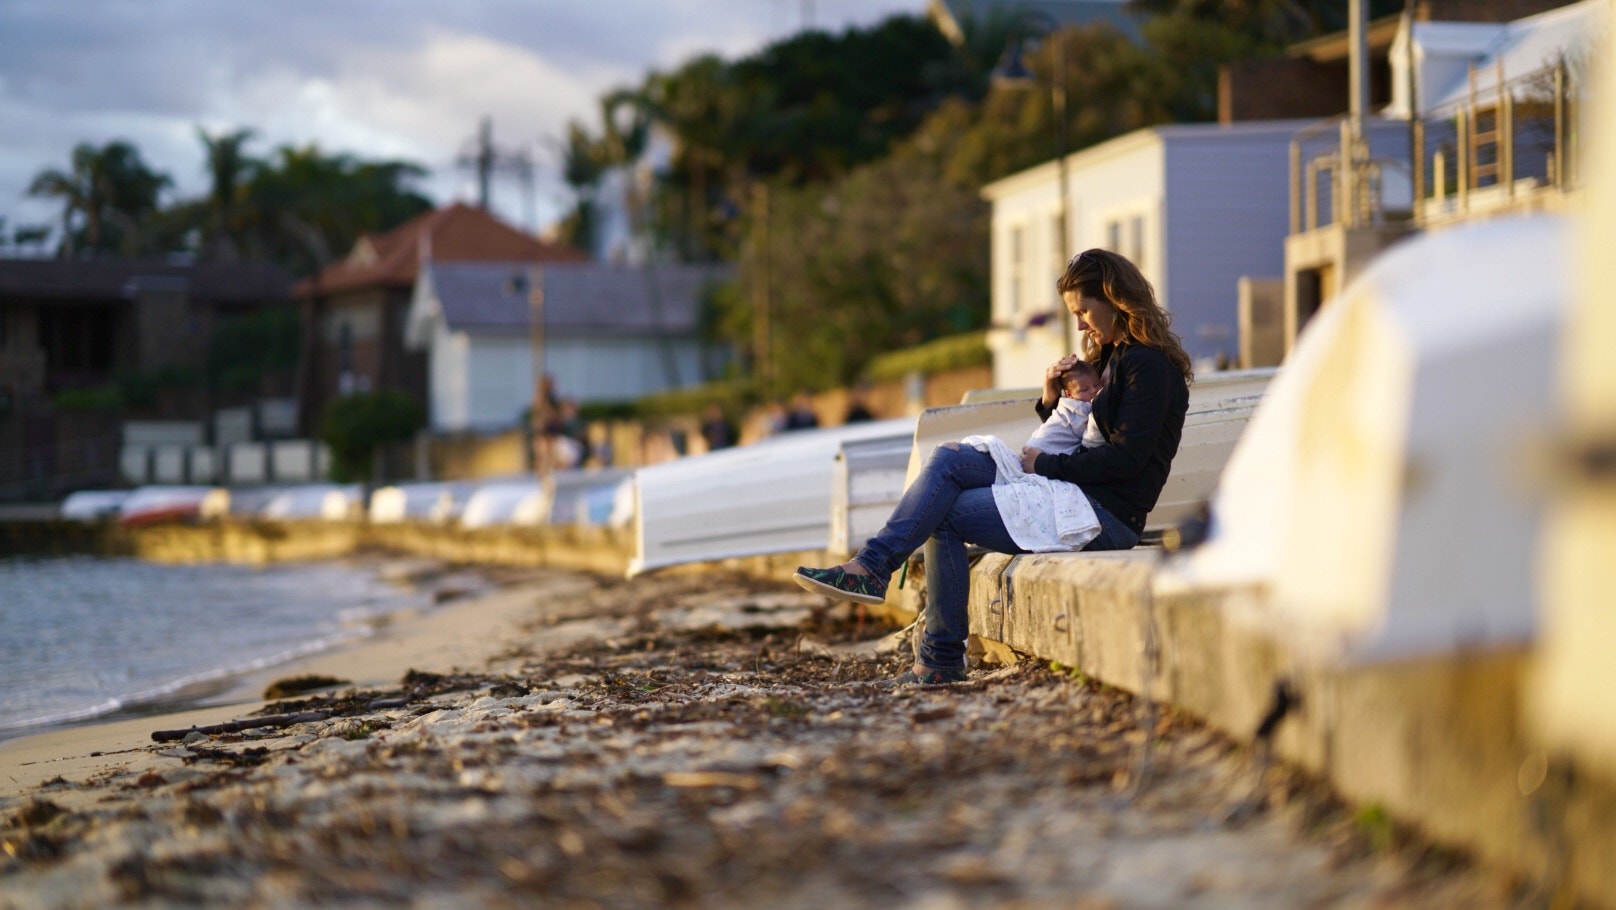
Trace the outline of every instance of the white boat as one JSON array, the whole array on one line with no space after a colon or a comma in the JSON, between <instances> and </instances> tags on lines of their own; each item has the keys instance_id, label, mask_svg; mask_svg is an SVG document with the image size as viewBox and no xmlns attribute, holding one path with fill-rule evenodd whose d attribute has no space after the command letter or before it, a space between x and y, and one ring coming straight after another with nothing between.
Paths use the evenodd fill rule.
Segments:
<instances>
[{"instance_id":1,"label":"white boat","mask_svg":"<svg viewBox=\"0 0 1616 910\"><path fill-rule=\"evenodd\" d=\"M753 445L731 448L639 469L635 474L636 551L629 566L629 575L677 564L751 555L824 549L829 538L831 479L835 457L845 442L912 435L915 424L913 417L784 433Z\"/></svg>"},{"instance_id":2,"label":"white boat","mask_svg":"<svg viewBox=\"0 0 1616 910\"><path fill-rule=\"evenodd\" d=\"M137 488L123 502L119 510L119 523L125 526L142 526L173 521L188 521L198 518L202 502L213 488L205 486L173 485L151 485Z\"/></svg>"},{"instance_id":3,"label":"white boat","mask_svg":"<svg viewBox=\"0 0 1616 910\"><path fill-rule=\"evenodd\" d=\"M262 517L277 520L311 520L344 521L360 513L362 492L358 485L311 484L281 488L256 513Z\"/></svg>"},{"instance_id":4,"label":"white boat","mask_svg":"<svg viewBox=\"0 0 1616 910\"><path fill-rule=\"evenodd\" d=\"M850 555L879 530L890 516L905 487L905 475L914 441L914 433L845 442L833 461L830 524L827 551L833 554Z\"/></svg>"},{"instance_id":5,"label":"white boat","mask_svg":"<svg viewBox=\"0 0 1616 910\"><path fill-rule=\"evenodd\" d=\"M617 486L633 477L631 472L624 469L565 469L555 471L545 480L550 499L547 522L554 525L575 524L604 524L611 513L611 506Z\"/></svg>"},{"instance_id":6,"label":"white boat","mask_svg":"<svg viewBox=\"0 0 1616 910\"><path fill-rule=\"evenodd\" d=\"M539 511L536 501L548 499L544 484L536 478L493 481L479 484L469 497L461 513L459 523L462 528L473 529L516 524L538 524ZM530 518L525 521L518 520L518 514L530 500L536 504L525 511Z\"/></svg>"},{"instance_id":7,"label":"white boat","mask_svg":"<svg viewBox=\"0 0 1616 910\"><path fill-rule=\"evenodd\" d=\"M394 485L381 488L372 493L368 519L373 523L394 523L406 521L422 521L436 523L445 523L457 517L472 492L472 485L462 482L423 482Z\"/></svg>"},{"instance_id":8,"label":"white boat","mask_svg":"<svg viewBox=\"0 0 1616 910\"><path fill-rule=\"evenodd\" d=\"M86 490L72 493L65 497L59 507L60 516L65 520L91 522L115 518L121 506L131 496L131 491L123 490Z\"/></svg>"},{"instance_id":9,"label":"white boat","mask_svg":"<svg viewBox=\"0 0 1616 910\"><path fill-rule=\"evenodd\" d=\"M1541 217L1487 221L1412 238L1387 251L1315 316L1239 441L1213 502L1213 537L1158 575L1159 590L1242 588L1262 592L1248 619L1325 659L1368 660L1409 658L1525 644L1535 633L1541 494L1534 494L1522 465L1536 442L1550 436L1557 338L1571 294L1570 234L1558 218Z\"/></svg>"}]
</instances>

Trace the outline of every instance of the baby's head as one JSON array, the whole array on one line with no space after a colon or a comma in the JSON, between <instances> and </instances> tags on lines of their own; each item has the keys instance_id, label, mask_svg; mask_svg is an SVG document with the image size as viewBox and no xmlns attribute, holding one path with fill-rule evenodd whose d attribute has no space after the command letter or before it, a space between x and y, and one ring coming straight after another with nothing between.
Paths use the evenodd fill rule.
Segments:
<instances>
[{"instance_id":1,"label":"baby's head","mask_svg":"<svg viewBox=\"0 0 1616 910\"><path fill-rule=\"evenodd\" d=\"M1079 359L1060 376L1063 395L1085 402L1092 402L1101 389L1102 385L1097 370L1091 362Z\"/></svg>"}]
</instances>

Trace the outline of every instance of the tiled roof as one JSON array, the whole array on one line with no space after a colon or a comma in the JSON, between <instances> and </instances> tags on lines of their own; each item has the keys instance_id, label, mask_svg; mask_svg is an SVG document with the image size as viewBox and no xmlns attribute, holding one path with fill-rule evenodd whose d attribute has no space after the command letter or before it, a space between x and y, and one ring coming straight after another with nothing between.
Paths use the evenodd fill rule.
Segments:
<instances>
[{"instance_id":1,"label":"tiled roof","mask_svg":"<svg viewBox=\"0 0 1616 910\"><path fill-rule=\"evenodd\" d=\"M419 270L419 255L424 245L432 262L476 262L499 261L545 262L582 262L588 258L585 252L569 246L543 241L517 230L477 207L459 203L423 214L386 233L362 236L348 256L298 284L297 296L373 287L411 287Z\"/></svg>"},{"instance_id":2,"label":"tiled roof","mask_svg":"<svg viewBox=\"0 0 1616 910\"><path fill-rule=\"evenodd\" d=\"M291 299L292 276L277 265L259 262L230 264L212 263L179 264L162 260L122 259L65 260L53 259L0 259L0 298L75 301L102 301L132 299L138 290L162 287L186 293L191 299L228 304Z\"/></svg>"},{"instance_id":3,"label":"tiled roof","mask_svg":"<svg viewBox=\"0 0 1616 910\"><path fill-rule=\"evenodd\" d=\"M544 291L545 323L548 330L594 334L639 334L649 331L685 333L694 331L699 323L701 289L706 283L728 277L725 267L662 263L651 267L585 263L552 263L538 267ZM429 267L432 284L449 329L480 334L524 334L530 330L529 264L521 262L449 264L434 261Z\"/></svg>"}]
</instances>

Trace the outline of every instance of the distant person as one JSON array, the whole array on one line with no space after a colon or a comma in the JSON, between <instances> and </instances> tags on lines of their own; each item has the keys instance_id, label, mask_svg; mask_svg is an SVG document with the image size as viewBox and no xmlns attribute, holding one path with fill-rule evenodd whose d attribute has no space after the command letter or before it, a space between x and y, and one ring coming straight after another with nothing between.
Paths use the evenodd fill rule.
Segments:
<instances>
[{"instance_id":1,"label":"distant person","mask_svg":"<svg viewBox=\"0 0 1616 910\"><path fill-rule=\"evenodd\" d=\"M1098 372L1092 363L1078 359L1058 377L1063 395L1047 418L1026 442L1026 446L1050 454L1067 454L1080 447L1090 449L1104 445L1106 441L1092 415L1092 403L1103 387Z\"/></svg>"},{"instance_id":2,"label":"distant person","mask_svg":"<svg viewBox=\"0 0 1616 910\"><path fill-rule=\"evenodd\" d=\"M767 435L776 435L786 430L789 416L785 404L776 398L766 406L763 416L766 423L766 429Z\"/></svg>"},{"instance_id":3,"label":"distant person","mask_svg":"<svg viewBox=\"0 0 1616 910\"><path fill-rule=\"evenodd\" d=\"M792 406L786 417L783 429L787 431L818 428L819 424L818 418L812 407L812 401L808 392L804 390L798 392L793 399Z\"/></svg>"},{"instance_id":4,"label":"distant person","mask_svg":"<svg viewBox=\"0 0 1616 910\"><path fill-rule=\"evenodd\" d=\"M874 604L885 601L889 577L925 545L926 602L924 636L912 667L896 679L899 684L953 683L965 680L969 582L968 543L1009 554L1058 549L1125 550L1135 546L1165 484L1182 435L1193 367L1151 285L1134 264L1115 252L1092 248L1072 258L1055 286L1083 335L1083 356L1065 355L1046 369L1043 392L1035 407L1044 422L1058 409L1064 377L1080 359L1094 363L1104 383L1091 404L1091 414L1107 444L1055 455L1027 445L1020 454L1019 474L1050 480L1050 495L1042 513L1002 508L998 494L1002 469L995 456L960 441L939 445L904 494L888 523L847 562L828 568L799 568L793 577L804 589L840 600ZM1091 518L1087 543L1045 547L1039 524L1058 524L1062 499L1074 492Z\"/></svg>"},{"instance_id":5,"label":"distant person","mask_svg":"<svg viewBox=\"0 0 1616 910\"><path fill-rule=\"evenodd\" d=\"M568 398L560 401L553 432L561 441L559 447L570 450L567 457L559 460L567 462L560 466L569 467L582 466L591 453L588 438L587 426L581 416L578 404L575 400Z\"/></svg>"},{"instance_id":6,"label":"distant person","mask_svg":"<svg viewBox=\"0 0 1616 910\"><path fill-rule=\"evenodd\" d=\"M724 412L722 406L713 401L706 406L701 427L701 434L710 452L733 446L736 442L734 429Z\"/></svg>"},{"instance_id":7,"label":"distant person","mask_svg":"<svg viewBox=\"0 0 1616 910\"><path fill-rule=\"evenodd\" d=\"M875 416L868 406L867 401L868 387L862 383L851 392L849 405L843 422L849 424L875 420Z\"/></svg>"}]
</instances>

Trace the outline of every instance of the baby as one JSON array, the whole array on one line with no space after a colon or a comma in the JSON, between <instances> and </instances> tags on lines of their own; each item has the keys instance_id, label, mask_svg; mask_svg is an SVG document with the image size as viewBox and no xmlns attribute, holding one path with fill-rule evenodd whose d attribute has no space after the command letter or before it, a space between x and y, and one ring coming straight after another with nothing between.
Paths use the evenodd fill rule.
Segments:
<instances>
[{"instance_id":1,"label":"baby","mask_svg":"<svg viewBox=\"0 0 1616 910\"><path fill-rule=\"evenodd\" d=\"M1092 448L1104 445L1106 441L1092 418L1092 402L1102 389L1101 381L1094 364L1078 359L1061 377L1063 394L1050 416L1028 440L1025 446L1052 454L1067 453L1079 447Z\"/></svg>"}]
</instances>

